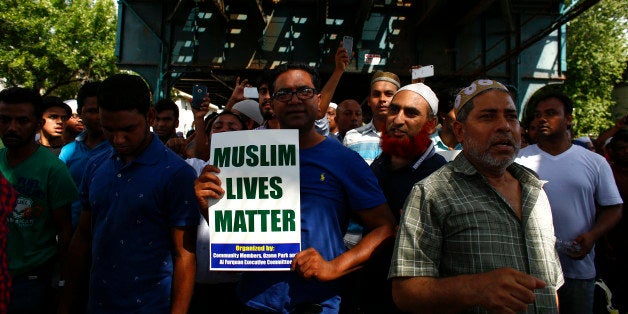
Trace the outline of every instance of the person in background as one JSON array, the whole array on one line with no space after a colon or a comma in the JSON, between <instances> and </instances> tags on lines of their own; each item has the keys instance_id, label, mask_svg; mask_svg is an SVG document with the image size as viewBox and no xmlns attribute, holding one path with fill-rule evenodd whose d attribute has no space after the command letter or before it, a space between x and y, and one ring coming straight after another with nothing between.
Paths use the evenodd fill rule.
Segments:
<instances>
[{"instance_id":1,"label":"person in background","mask_svg":"<svg viewBox=\"0 0 628 314\"><path fill-rule=\"evenodd\" d=\"M339 141L342 142L346 133L350 130L362 126L362 112L360 104L356 101L352 99L347 99L338 104L336 111L336 114L334 118L338 131L336 136Z\"/></svg>"},{"instance_id":2,"label":"person in background","mask_svg":"<svg viewBox=\"0 0 628 314\"><path fill-rule=\"evenodd\" d=\"M400 81L396 73L377 71L372 77L369 96L367 97L368 104L373 114L372 120L367 124L347 132L343 140L343 144L347 147L357 152L370 165L373 160L381 153L380 142L380 137L381 133L385 128L388 109L391 99L400 87Z\"/></svg>"},{"instance_id":3,"label":"person in background","mask_svg":"<svg viewBox=\"0 0 628 314\"><path fill-rule=\"evenodd\" d=\"M623 202L616 185L611 168L603 157L585 148L572 144L571 132L573 104L570 98L559 91L551 91L534 98L527 106L534 118L531 125L535 126L537 143L522 149L516 162L535 171L541 179L547 182L543 187L550 201L557 241L557 247L566 283L557 291L562 313L592 313L596 275L594 246L596 241L616 225L621 219Z\"/></svg>"},{"instance_id":4,"label":"person in background","mask_svg":"<svg viewBox=\"0 0 628 314\"><path fill-rule=\"evenodd\" d=\"M433 133L430 137L433 141L436 152L442 156L448 161L453 160L462 149L462 146L456 137L453 131L453 124L456 119L455 112L453 105L453 99L455 95L450 98L448 94L446 100L439 102L438 118L441 126L437 131Z\"/></svg>"},{"instance_id":5,"label":"person in background","mask_svg":"<svg viewBox=\"0 0 628 314\"><path fill-rule=\"evenodd\" d=\"M79 90L77 98L77 109L84 124L84 131L76 137L76 139L63 147L59 155L59 159L66 164L77 187L81 184L86 166L89 159L99 154L109 150L111 146L105 137L100 125L99 108L97 98L97 92L101 83L97 81L84 83ZM71 215L72 219L72 230L76 229L82 209L80 199L72 203Z\"/></svg>"},{"instance_id":6,"label":"person in background","mask_svg":"<svg viewBox=\"0 0 628 314\"><path fill-rule=\"evenodd\" d=\"M622 214L622 217L618 224L605 235L598 243L596 254L596 260L599 277L605 281L612 292L613 296L612 300L615 307L620 313L628 312L628 287L625 286L628 281L628 270L625 265L628 265L628 215ZM610 164L617 187L623 200L628 199L628 130L620 130L615 133L606 147L607 152L610 160Z\"/></svg>"},{"instance_id":7,"label":"person in background","mask_svg":"<svg viewBox=\"0 0 628 314\"><path fill-rule=\"evenodd\" d=\"M327 110L326 117L329 122L329 131L330 135L332 135L336 136L338 132L338 130L335 119L337 107L337 103L330 102L329 106Z\"/></svg>"},{"instance_id":8,"label":"person in background","mask_svg":"<svg viewBox=\"0 0 628 314\"><path fill-rule=\"evenodd\" d=\"M7 256L9 260L9 271L12 278L10 313L50 313L54 307L53 298L54 293L51 284L55 266L64 262L71 235L70 205L78 198L77 189L67 168L55 155L34 140L42 125L42 97L32 89L14 87L0 91L0 136L7 147L0 150L0 171L18 193L16 205L8 219L9 234L7 244ZM61 112L48 111L50 115L65 114L61 108ZM61 119L57 116L54 121Z\"/></svg>"},{"instance_id":9,"label":"person in background","mask_svg":"<svg viewBox=\"0 0 628 314\"><path fill-rule=\"evenodd\" d=\"M42 103L43 109L42 119L45 121L39 133L39 143L46 148L56 156L60 155L61 147L65 144L63 136L66 121L68 120L72 113L70 107L61 100L61 98L53 96L49 96L44 98Z\"/></svg>"},{"instance_id":10,"label":"person in background","mask_svg":"<svg viewBox=\"0 0 628 314\"><path fill-rule=\"evenodd\" d=\"M68 120L66 121L65 126L63 133L63 139L65 145L75 140L76 136L84 131L84 125L80 115L77 108L77 113L73 112Z\"/></svg>"},{"instance_id":11,"label":"person in background","mask_svg":"<svg viewBox=\"0 0 628 314\"><path fill-rule=\"evenodd\" d=\"M10 302L10 293L12 277L10 276L7 255L7 244L8 232L9 232L7 223L9 216L12 212L16 203L17 197L17 192L16 192L0 171L0 314L6 314L8 310L8 305Z\"/></svg>"},{"instance_id":12,"label":"person in background","mask_svg":"<svg viewBox=\"0 0 628 314\"><path fill-rule=\"evenodd\" d=\"M154 107L156 115L152 127L154 132L164 144L170 139L174 138L178 138L176 130L179 124L179 107L170 99L162 99L155 104Z\"/></svg>"},{"instance_id":13,"label":"person in background","mask_svg":"<svg viewBox=\"0 0 628 314\"><path fill-rule=\"evenodd\" d=\"M560 263L554 247L553 228L550 207L541 182L531 170L514 163L520 144L520 127L515 104L507 88L494 80L483 79L475 81L458 93L454 106L457 120L453 125L455 135L463 145L463 150L457 157L414 186L406 202L399 227L389 275L392 280L393 299L400 310L417 313L471 312L476 313L498 312L503 313L558 313L556 291L563 282Z\"/></svg>"}]
</instances>

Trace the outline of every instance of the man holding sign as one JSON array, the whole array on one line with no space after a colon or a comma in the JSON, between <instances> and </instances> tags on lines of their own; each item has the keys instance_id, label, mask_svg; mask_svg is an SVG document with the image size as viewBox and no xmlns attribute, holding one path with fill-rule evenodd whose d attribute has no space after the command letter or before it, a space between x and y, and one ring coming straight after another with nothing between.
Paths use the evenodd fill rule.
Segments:
<instances>
[{"instance_id":1,"label":"man holding sign","mask_svg":"<svg viewBox=\"0 0 628 314\"><path fill-rule=\"evenodd\" d=\"M304 312L338 313L340 304L340 278L352 272L368 261L377 249L392 239L394 220L375 177L362 158L333 139L326 138L315 131L314 125L321 96L318 92L319 80L318 74L313 68L303 65L290 64L280 66L273 72L270 80L274 112L282 129L298 129L299 138L301 251L292 260L291 271L245 272L240 282L239 297L248 309L244 311ZM207 166L195 184L196 195L200 202L203 213L207 216L208 198L218 199L225 195L221 180L214 174L220 170L213 166ZM350 213L354 214L364 225L369 232L358 245L347 251L344 246L343 235L346 230Z\"/></svg>"}]
</instances>

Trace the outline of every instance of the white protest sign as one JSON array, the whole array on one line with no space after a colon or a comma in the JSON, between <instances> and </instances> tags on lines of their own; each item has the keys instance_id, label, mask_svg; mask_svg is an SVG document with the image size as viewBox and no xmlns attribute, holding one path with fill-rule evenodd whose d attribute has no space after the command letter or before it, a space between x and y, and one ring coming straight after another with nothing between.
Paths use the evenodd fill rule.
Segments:
<instances>
[{"instance_id":1,"label":"white protest sign","mask_svg":"<svg viewBox=\"0 0 628 314\"><path fill-rule=\"evenodd\" d=\"M300 214L300 192L298 130L256 130L218 133L212 135L210 163L220 168L219 176L225 193L222 198L210 204L208 212L210 232L210 270L240 271L289 270L293 258L300 250L301 237Z\"/></svg>"}]
</instances>

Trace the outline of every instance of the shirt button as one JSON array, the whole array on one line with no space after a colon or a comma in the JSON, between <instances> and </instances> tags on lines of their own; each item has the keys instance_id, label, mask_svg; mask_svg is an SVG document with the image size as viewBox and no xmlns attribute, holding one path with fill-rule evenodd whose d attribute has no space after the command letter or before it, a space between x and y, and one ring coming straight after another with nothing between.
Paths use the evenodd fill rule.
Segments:
<instances>
[{"instance_id":1,"label":"shirt button","mask_svg":"<svg viewBox=\"0 0 628 314\"><path fill-rule=\"evenodd\" d=\"M122 177L122 175L123 174L119 173L117 175L118 178Z\"/></svg>"}]
</instances>

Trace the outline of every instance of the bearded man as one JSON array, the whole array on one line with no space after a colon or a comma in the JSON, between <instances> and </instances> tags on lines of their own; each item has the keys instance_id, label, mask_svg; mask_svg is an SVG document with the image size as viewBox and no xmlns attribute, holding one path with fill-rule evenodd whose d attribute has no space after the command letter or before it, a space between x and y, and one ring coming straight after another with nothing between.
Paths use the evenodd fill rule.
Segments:
<instances>
[{"instance_id":1,"label":"bearded man","mask_svg":"<svg viewBox=\"0 0 628 314\"><path fill-rule=\"evenodd\" d=\"M446 163L445 159L436 153L430 137L437 127L438 98L431 88L421 82L402 87L393 97L389 106L386 121L385 130L382 134L380 144L383 152L374 160L371 166L388 201L393 214L398 222L404 202L415 183L426 177Z\"/></svg>"},{"instance_id":2,"label":"bearded man","mask_svg":"<svg viewBox=\"0 0 628 314\"><path fill-rule=\"evenodd\" d=\"M396 305L404 311L414 313L494 313L554 313L558 312L556 292L564 281L554 243L552 217L548 199L541 182L532 171L513 162L520 148L521 132L516 107L508 90L502 83L482 78L458 93L455 102L456 120L453 124L454 135L463 145L463 150L455 159L415 185L407 199L399 226L389 277L392 281L392 295Z\"/></svg>"},{"instance_id":3,"label":"bearded man","mask_svg":"<svg viewBox=\"0 0 628 314\"><path fill-rule=\"evenodd\" d=\"M400 215L405 199L409 195L414 184L428 176L446 163L444 157L435 153L435 149L430 138L430 134L435 132L437 124L438 99L436 95L429 87L422 83L415 83L403 87L395 93L389 105L385 123L385 128L380 141L382 152L370 165L398 223ZM393 303L390 282L386 280L392 254L392 247L384 253L376 255L359 275L359 289L358 308L365 313L396 313L400 312Z\"/></svg>"}]
</instances>

